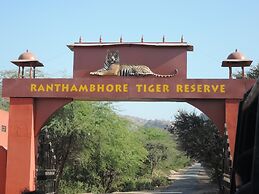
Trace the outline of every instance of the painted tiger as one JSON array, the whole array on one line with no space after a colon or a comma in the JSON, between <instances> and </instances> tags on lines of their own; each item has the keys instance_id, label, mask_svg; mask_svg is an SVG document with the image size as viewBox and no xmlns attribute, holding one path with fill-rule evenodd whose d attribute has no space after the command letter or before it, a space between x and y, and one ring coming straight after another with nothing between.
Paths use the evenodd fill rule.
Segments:
<instances>
[{"instance_id":1,"label":"painted tiger","mask_svg":"<svg viewBox=\"0 0 259 194\"><path fill-rule=\"evenodd\" d=\"M178 72L178 71L176 68L174 74L170 75L162 75L154 73L150 70L150 68L145 65L125 64L120 64L119 52L118 50L114 51L107 50L107 53L103 68L98 70L94 72L90 72L91 75L105 76L106 75L125 76L146 76L150 75L158 77L171 77L175 76Z\"/></svg>"}]
</instances>

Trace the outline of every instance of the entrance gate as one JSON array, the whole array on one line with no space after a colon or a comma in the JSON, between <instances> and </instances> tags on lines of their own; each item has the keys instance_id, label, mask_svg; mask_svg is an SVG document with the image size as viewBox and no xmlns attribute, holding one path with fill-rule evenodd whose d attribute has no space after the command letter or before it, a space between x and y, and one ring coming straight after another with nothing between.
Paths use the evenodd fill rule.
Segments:
<instances>
[{"instance_id":1,"label":"entrance gate","mask_svg":"<svg viewBox=\"0 0 259 194\"><path fill-rule=\"evenodd\" d=\"M231 72L230 70L230 79L187 79L187 51L193 51L193 46L183 42L150 42L127 42L107 43L102 42L92 43L84 42L80 41L68 46L74 53L73 78L65 79L33 79L35 76L35 66L43 66L31 55L25 59L21 57L21 59L12 62L22 68L22 79L3 79L3 97L10 97L9 126L6 178L6 194L18 194L25 190L33 191L35 187L35 142L40 131L46 121L57 109L74 100L103 101L172 101L187 102L198 108L211 118L220 131L224 131L225 126L228 132L231 154L233 156L235 140L237 118L238 108L238 104L244 94L253 84L255 80L241 79L231 79ZM231 67L240 65L242 68L252 62L241 57L241 58L232 59L230 54L229 59L223 63L231 70ZM34 71L33 76L28 79L24 78L24 67L33 65ZM240 54L237 50L234 54Z\"/></svg>"}]
</instances>

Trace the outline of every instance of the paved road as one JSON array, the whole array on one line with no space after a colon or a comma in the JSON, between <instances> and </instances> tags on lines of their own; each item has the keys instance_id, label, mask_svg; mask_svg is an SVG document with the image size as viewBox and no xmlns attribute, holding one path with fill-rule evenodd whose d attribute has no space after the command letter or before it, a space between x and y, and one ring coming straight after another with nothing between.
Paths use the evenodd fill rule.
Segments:
<instances>
[{"instance_id":1,"label":"paved road","mask_svg":"<svg viewBox=\"0 0 259 194\"><path fill-rule=\"evenodd\" d=\"M209 178L204 170L199 163L195 163L195 164L185 170L185 171L171 175L170 178L174 182L170 186L160 191L165 192L175 193L177 192L180 194L213 194L217 193L217 187L209 182Z\"/></svg>"},{"instance_id":2,"label":"paved road","mask_svg":"<svg viewBox=\"0 0 259 194\"><path fill-rule=\"evenodd\" d=\"M150 192L152 191L146 192L114 192L117 194L170 194L215 194L217 193L217 189L216 185L214 185L210 184L209 179L209 178L204 170L199 163L195 163L195 164L188 168L180 172L172 174L170 177L173 183L169 186L165 188L158 191Z\"/></svg>"}]
</instances>

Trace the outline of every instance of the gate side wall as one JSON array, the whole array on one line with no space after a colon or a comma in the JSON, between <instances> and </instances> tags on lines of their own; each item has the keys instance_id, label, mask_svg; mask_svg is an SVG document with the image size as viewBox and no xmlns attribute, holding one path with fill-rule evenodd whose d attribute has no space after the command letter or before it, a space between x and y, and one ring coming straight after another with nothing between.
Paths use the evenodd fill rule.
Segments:
<instances>
[{"instance_id":1,"label":"gate side wall","mask_svg":"<svg viewBox=\"0 0 259 194\"><path fill-rule=\"evenodd\" d=\"M16 194L20 193L25 190L31 191L35 190L35 150L34 127L34 113L33 98L10 98L9 124L8 145L7 161L6 176L6 193L11 194Z\"/></svg>"},{"instance_id":2,"label":"gate side wall","mask_svg":"<svg viewBox=\"0 0 259 194\"><path fill-rule=\"evenodd\" d=\"M234 155L235 143L237 125L238 117L238 112L239 104L240 100L226 100L225 107L225 118L226 126L228 134L229 142L231 156L233 159Z\"/></svg>"},{"instance_id":3,"label":"gate side wall","mask_svg":"<svg viewBox=\"0 0 259 194\"><path fill-rule=\"evenodd\" d=\"M5 194L5 190L6 178L6 169L7 155L7 151L4 147L0 146L0 192L1 194Z\"/></svg>"}]
</instances>

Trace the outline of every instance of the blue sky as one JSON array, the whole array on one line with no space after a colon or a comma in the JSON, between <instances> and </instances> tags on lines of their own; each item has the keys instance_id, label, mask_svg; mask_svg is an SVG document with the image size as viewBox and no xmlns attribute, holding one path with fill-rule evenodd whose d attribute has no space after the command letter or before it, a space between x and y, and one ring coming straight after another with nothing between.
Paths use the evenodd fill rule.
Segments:
<instances>
[{"instance_id":1,"label":"blue sky","mask_svg":"<svg viewBox=\"0 0 259 194\"><path fill-rule=\"evenodd\" d=\"M15 68L9 61L16 58L27 49L35 53L45 66L44 70L49 77L71 76L73 60L73 53L65 46L78 40L80 35L86 41L98 41L100 34L104 41L118 41L121 34L124 41L139 41L143 34L146 41L160 41L165 34L167 41L179 41L182 34L186 41L194 46L194 52L188 52L188 78L227 78L228 74L227 69L221 68L221 61L237 48L249 58L254 60L253 64L259 63L259 2L255 0L251 1L231 0L227 1L223 0L212 1L204 0L183 0L179 1L171 0L137 0L126 1L120 0L113 0L105 1L75 0L71 1L51 0L38 1L32 0L16 1L1 1L0 6L0 44L0 70L6 70ZM171 119L179 108L190 110L195 108L179 103L164 103L119 103L118 108L123 113L148 118Z\"/></svg>"}]
</instances>

